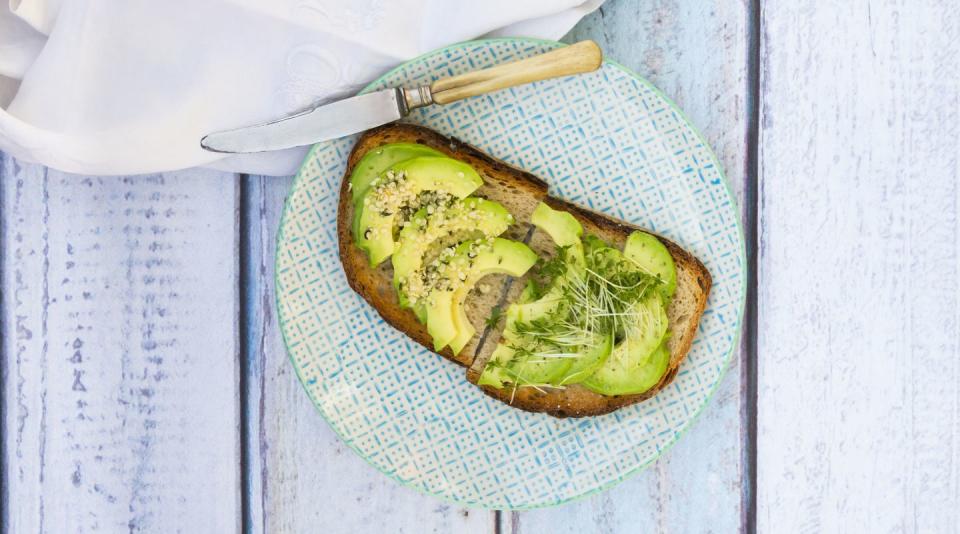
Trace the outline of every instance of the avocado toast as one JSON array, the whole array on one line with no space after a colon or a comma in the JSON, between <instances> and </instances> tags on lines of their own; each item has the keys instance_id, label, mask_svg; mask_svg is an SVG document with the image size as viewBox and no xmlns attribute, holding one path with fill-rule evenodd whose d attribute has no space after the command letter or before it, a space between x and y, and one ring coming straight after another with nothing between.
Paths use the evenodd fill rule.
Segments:
<instances>
[{"instance_id":1,"label":"avocado toast","mask_svg":"<svg viewBox=\"0 0 960 534\"><path fill-rule=\"evenodd\" d=\"M418 126L395 124L372 130L360 138L350 156L340 195L338 225L340 255L349 285L369 302L386 321L422 345L467 368L467 379L490 395L519 408L563 417L599 415L653 396L673 379L689 350L710 289L710 275L696 258L666 239L547 195L547 185L537 177L509 166L455 140Z\"/></svg>"}]
</instances>

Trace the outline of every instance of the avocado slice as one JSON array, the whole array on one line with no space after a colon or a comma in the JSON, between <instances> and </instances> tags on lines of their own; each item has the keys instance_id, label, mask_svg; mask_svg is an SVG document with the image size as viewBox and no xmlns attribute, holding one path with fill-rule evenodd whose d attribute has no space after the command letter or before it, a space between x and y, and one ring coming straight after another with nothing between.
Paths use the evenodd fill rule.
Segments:
<instances>
[{"instance_id":1,"label":"avocado slice","mask_svg":"<svg viewBox=\"0 0 960 534\"><path fill-rule=\"evenodd\" d=\"M507 310L507 326L519 322L527 322L558 312L557 307L563 300L565 277L581 275L584 267L583 246L581 239L583 232L582 225L569 213L552 209L546 204L541 202L531 215L531 223L549 235L557 246L566 248L567 273L554 279L551 286L541 298L531 302L527 298L510 305ZM509 327L503 335L508 339L516 337ZM532 287L524 289L528 296L532 293Z\"/></svg>"},{"instance_id":2,"label":"avocado slice","mask_svg":"<svg viewBox=\"0 0 960 534\"><path fill-rule=\"evenodd\" d=\"M479 277L471 283L463 285L453 296L454 311L454 317L459 334L450 342L451 351L457 355L470 340L476 332L467 315L464 303L469 293L479 280ZM509 262L513 264L510 271L500 271L515 277L523 276L535 263L538 256L524 244L522 250L518 250L514 253L509 253L512 257L504 261L504 265Z\"/></svg>"},{"instance_id":3,"label":"avocado slice","mask_svg":"<svg viewBox=\"0 0 960 534\"><path fill-rule=\"evenodd\" d=\"M667 333L668 319L661 295L656 292L636 305L637 317L633 325L627 328L625 339L615 346L606 361L593 374L583 381L584 386L597 393L610 396L643 393L658 382L665 371L670 356L664 344ZM662 357L665 350L666 358Z\"/></svg>"},{"instance_id":4,"label":"avocado slice","mask_svg":"<svg viewBox=\"0 0 960 534\"><path fill-rule=\"evenodd\" d=\"M532 280L528 280L527 283L516 300L516 303L521 304L533 301L535 299L536 291L536 286Z\"/></svg>"},{"instance_id":5,"label":"avocado slice","mask_svg":"<svg viewBox=\"0 0 960 534\"><path fill-rule=\"evenodd\" d=\"M662 283L660 289L663 295L669 300L675 292L677 279L675 265L671 254L661 241L651 234L635 230L628 238L625 244L623 252L624 256L634 262L641 270L659 277Z\"/></svg>"},{"instance_id":6,"label":"avocado slice","mask_svg":"<svg viewBox=\"0 0 960 534\"><path fill-rule=\"evenodd\" d=\"M508 384L518 384L518 380L516 374L509 369L509 364L513 361L515 351L508 345L501 343L497 346L486 363L482 372L477 382L478 386L491 386L497 389L501 389Z\"/></svg>"},{"instance_id":7,"label":"avocado slice","mask_svg":"<svg viewBox=\"0 0 960 534\"><path fill-rule=\"evenodd\" d=\"M351 198L355 208L351 227L354 235L358 234L357 230L359 223L361 210L358 209L364 195L372 182L385 171L394 164L417 157L426 156L443 157L444 154L434 149L414 143L392 143L367 151L356 165L349 179Z\"/></svg>"},{"instance_id":8,"label":"avocado slice","mask_svg":"<svg viewBox=\"0 0 960 534\"><path fill-rule=\"evenodd\" d=\"M352 200L355 204L362 199L370 184L382 173L395 164L417 157L425 156L440 157L445 157L443 153L429 147L414 143L391 143L371 150L365 153L363 157L359 160L349 178Z\"/></svg>"},{"instance_id":9,"label":"avocado slice","mask_svg":"<svg viewBox=\"0 0 960 534\"><path fill-rule=\"evenodd\" d=\"M507 308L505 329L502 335L506 343L501 343L495 350L481 376L480 383L501 387L505 381L519 385L537 385L556 384L565 376L577 358L576 354L561 354L556 350L539 350L535 338L519 331L518 325L527 325L539 320L549 320L550 316L559 317L566 314L564 292L569 277L582 276L584 267L582 236L583 232L582 225L569 213L552 209L546 203L540 203L531 215L531 223L549 235L556 245L565 248L566 273L555 278L546 293L537 300L529 301L533 291L530 285L523 291L526 296ZM600 346L595 357L605 357L611 349Z\"/></svg>"},{"instance_id":10,"label":"avocado slice","mask_svg":"<svg viewBox=\"0 0 960 534\"><path fill-rule=\"evenodd\" d=\"M503 233L513 222L513 217L501 204L481 198L468 197L442 209L429 214L426 208L422 208L414 214L400 232L396 251L391 258L394 272L393 284L398 293L401 305L405 307L409 304L404 287L409 276L415 275L421 268L429 250L438 243L451 238L460 241L470 238L497 236Z\"/></svg>"},{"instance_id":11,"label":"avocado slice","mask_svg":"<svg viewBox=\"0 0 960 534\"><path fill-rule=\"evenodd\" d=\"M359 247L368 253L371 265L376 266L393 254L396 248L394 230L397 225L399 211L406 208L419 207L423 202L421 194L427 192L439 193L429 200L428 211L433 204L439 205L443 203L440 197L461 199L469 195L483 184L481 177L474 169L465 163L447 157L417 157L393 165L370 184L358 206L360 213L357 229L356 242Z\"/></svg>"},{"instance_id":12,"label":"avocado slice","mask_svg":"<svg viewBox=\"0 0 960 534\"><path fill-rule=\"evenodd\" d=\"M487 275L501 273L513 276L521 276L536 263L537 255L523 243L499 238L489 238L466 242L456 247L455 251L443 270L443 274L426 298L427 321L427 329L433 340L435 350L440 351L465 331L470 331L469 339L475 332L462 309L467 294L480 279ZM454 352L458 352L465 345L464 341Z\"/></svg>"},{"instance_id":13,"label":"avocado slice","mask_svg":"<svg viewBox=\"0 0 960 534\"><path fill-rule=\"evenodd\" d=\"M478 381L478 385L489 385L499 389L506 384L513 384L517 386L546 386L558 383L571 364L572 358L567 355L544 353L531 353L525 349L501 343L496 348L487 363Z\"/></svg>"},{"instance_id":14,"label":"avocado slice","mask_svg":"<svg viewBox=\"0 0 960 534\"><path fill-rule=\"evenodd\" d=\"M581 237L583 233L582 225L569 213L552 209L546 204L541 202L535 209L531 216L531 223L547 233L556 244L561 247L567 246L582 249Z\"/></svg>"},{"instance_id":15,"label":"avocado slice","mask_svg":"<svg viewBox=\"0 0 960 534\"><path fill-rule=\"evenodd\" d=\"M559 315L560 307L563 303L561 286L555 285L539 299L531 302L519 303L514 303L508 306L506 314L506 327L503 334L504 338L512 341L522 337L512 328L518 323L526 323L543 318L551 314Z\"/></svg>"},{"instance_id":16,"label":"avocado slice","mask_svg":"<svg viewBox=\"0 0 960 534\"><path fill-rule=\"evenodd\" d=\"M524 354L508 367L519 381L517 385L549 385L558 384L568 371L573 362L579 355L575 354L551 351L540 351L529 354Z\"/></svg>"},{"instance_id":17,"label":"avocado slice","mask_svg":"<svg viewBox=\"0 0 960 534\"><path fill-rule=\"evenodd\" d=\"M658 383L666 371L670 360L670 353L665 342L659 345L645 360L642 364L629 371L623 370L619 377L620 379L629 375L629 385L623 380L606 381L607 375L596 375L582 384L595 392L605 395L616 395L639 394L647 391Z\"/></svg>"},{"instance_id":18,"label":"avocado slice","mask_svg":"<svg viewBox=\"0 0 960 534\"><path fill-rule=\"evenodd\" d=\"M571 365L567 370L565 375L560 381L560 385L574 384L582 382L593 375L606 361L612 352L614 345L614 337L612 334L608 335L598 335L594 335L594 341L583 350L578 357L573 360Z\"/></svg>"}]
</instances>

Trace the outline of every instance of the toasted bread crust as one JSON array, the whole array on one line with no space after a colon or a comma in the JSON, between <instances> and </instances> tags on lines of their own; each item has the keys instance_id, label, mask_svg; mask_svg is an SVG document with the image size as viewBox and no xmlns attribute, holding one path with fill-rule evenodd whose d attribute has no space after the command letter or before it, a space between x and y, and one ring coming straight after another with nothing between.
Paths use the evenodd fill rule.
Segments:
<instances>
[{"instance_id":1,"label":"toasted bread crust","mask_svg":"<svg viewBox=\"0 0 960 534\"><path fill-rule=\"evenodd\" d=\"M338 222L339 251L349 285L367 301L388 323L432 351L432 341L427 331L410 310L400 308L392 283L392 272L387 261L377 269L370 267L366 255L354 245L351 230L353 207L348 186L349 177L360 158L371 149L393 142L413 142L423 144L469 164L480 173L486 184L477 192L495 200L517 196L527 196L531 205L544 201L553 208L570 212L583 224L585 230L621 249L631 232L642 229L570 203L547 196L547 184L535 176L492 158L470 146L422 127L405 124L392 124L369 131L360 138L350 155L340 192ZM602 396L576 384L562 389L508 388L481 387L485 393L512 406L531 412L542 412L559 417L577 417L599 415L648 399L672 382L691 346L712 285L710 274L698 259L668 239L657 236L670 252L677 267L678 292L688 296L681 305L676 298L667 311L673 335L668 344L671 354L668 369L657 385L640 395ZM478 335L457 357L445 348L440 354L451 361L467 367L467 379L475 384L493 347L486 346L474 362ZM514 213L519 223L509 236L516 239L528 233L530 213Z\"/></svg>"},{"instance_id":2,"label":"toasted bread crust","mask_svg":"<svg viewBox=\"0 0 960 534\"><path fill-rule=\"evenodd\" d=\"M360 137L349 157L339 196L337 227L340 256L349 286L364 298L388 323L431 351L434 347L425 325L419 322L411 310L401 308L395 291L392 286L392 269L388 260L376 268L370 266L367 256L354 244L351 228L354 210L349 187L349 178L360 159L370 150L387 144L402 142L423 144L469 164L480 173L486 184L477 192L495 200L502 194L530 196L538 201L546 197L547 184L535 176L488 156L471 146L420 126L398 123L370 130ZM473 359L477 337L457 355L453 355L448 347L438 354L460 365L469 366ZM508 237L522 236L526 231L523 227L512 230Z\"/></svg>"}]
</instances>

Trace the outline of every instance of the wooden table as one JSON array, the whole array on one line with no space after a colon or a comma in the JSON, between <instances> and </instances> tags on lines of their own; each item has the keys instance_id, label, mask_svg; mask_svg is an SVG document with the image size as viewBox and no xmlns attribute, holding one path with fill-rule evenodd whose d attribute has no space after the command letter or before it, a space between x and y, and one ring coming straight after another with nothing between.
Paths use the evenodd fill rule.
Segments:
<instances>
[{"instance_id":1,"label":"wooden table","mask_svg":"<svg viewBox=\"0 0 960 534\"><path fill-rule=\"evenodd\" d=\"M650 79L678 102L717 150L742 207L753 275L742 346L716 397L692 430L653 467L608 492L560 508L518 513L467 510L416 493L384 477L342 445L313 408L287 361L274 314L272 258L279 214L291 180L196 170L126 178L74 176L4 157L0 170L2 205L2 532L409 532L558 533L754 531L775 532L956 532L960 526L960 248L958 170L960 151L960 9L949 0L861 1L610 0L565 39L597 39L607 54Z\"/></svg>"}]
</instances>

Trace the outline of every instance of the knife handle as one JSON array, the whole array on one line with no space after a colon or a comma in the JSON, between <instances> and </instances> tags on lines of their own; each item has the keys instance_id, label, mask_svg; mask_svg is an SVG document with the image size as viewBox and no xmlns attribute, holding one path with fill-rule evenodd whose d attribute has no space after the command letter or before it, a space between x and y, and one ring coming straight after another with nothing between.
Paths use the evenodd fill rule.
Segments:
<instances>
[{"instance_id":1,"label":"knife handle","mask_svg":"<svg viewBox=\"0 0 960 534\"><path fill-rule=\"evenodd\" d=\"M602 62L602 53L598 45L592 40L585 40L569 46L525 59L438 80L430 86L432 101L438 104L445 104L466 98L528 83L565 76L590 72L599 68Z\"/></svg>"}]
</instances>

